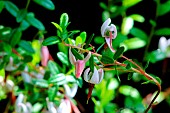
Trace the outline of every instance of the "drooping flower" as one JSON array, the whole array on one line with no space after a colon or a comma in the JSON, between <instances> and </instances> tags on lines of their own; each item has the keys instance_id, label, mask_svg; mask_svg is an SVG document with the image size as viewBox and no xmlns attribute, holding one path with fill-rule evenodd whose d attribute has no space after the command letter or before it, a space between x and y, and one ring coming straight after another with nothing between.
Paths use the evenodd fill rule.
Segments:
<instances>
[{"instance_id":1,"label":"drooping flower","mask_svg":"<svg viewBox=\"0 0 170 113\"><path fill-rule=\"evenodd\" d=\"M76 94L78 89L78 87L77 83L74 83L72 87L68 86L70 85L64 84L64 88L66 93L66 96L73 98Z\"/></svg>"},{"instance_id":2,"label":"drooping flower","mask_svg":"<svg viewBox=\"0 0 170 113\"><path fill-rule=\"evenodd\" d=\"M158 44L158 48L162 51L161 52L165 53L167 57L170 57L170 39L167 40L165 37L161 37Z\"/></svg>"},{"instance_id":3,"label":"drooping flower","mask_svg":"<svg viewBox=\"0 0 170 113\"><path fill-rule=\"evenodd\" d=\"M87 68L84 73L84 80L89 83L94 84L98 84L102 81L104 74L103 69L101 68L97 70L95 66L94 68L94 72L93 73L88 71L90 71L90 68Z\"/></svg>"},{"instance_id":4,"label":"drooping flower","mask_svg":"<svg viewBox=\"0 0 170 113\"><path fill-rule=\"evenodd\" d=\"M15 66L13 57L10 57L9 59L9 63L6 65L5 70L8 71L14 71L16 69L18 69L16 68L20 65L18 64L16 64Z\"/></svg>"},{"instance_id":5,"label":"drooping flower","mask_svg":"<svg viewBox=\"0 0 170 113\"><path fill-rule=\"evenodd\" d=\"M85 67L85 63L88 61L91 56L91 52L89 52L87 56L82 60L76 60L75 56L72 54L71 49L70 47L69 52L69 59L72 65L75 65L75 70L76 68L75 75L76 73L76 78L79 78L81 75Z\"/></svg>"},{"instance_id":6,"label":"drooping flower","mask_svg":"<svg viewBox=\"0 0 170 113\"><path fill-rule=\"evenodd\" d=\"M114 24L108 25L111 23L111 19L109 18L102 24L101 29L101 33L102 37L105 37L106 42L108 46L112 52L116 52L115 51L112 47L112 39L115 39L117 35L117 30L115 25ZM112 33L113 32L115 33Z\"/></svg>"},{"instance_id":7,"label":"drooping flower","mask_svg":"<svg viewBox=\"0 0 170 113\"><path fill-rule=\"evenodd\" d=\"M27 102L24 102L24 95L21 93L20 93L17 98L15 104L15 109L17 113L31 113L32 111L32 107L31 103Z\"/></svg>"},{"instance_id":8,"label":"drooping flower","mask_svg":"<svg viewBox=\"0 0 170 113\"><path fill-rule=\"evenodd\" d=\"M89 90L87 98L87 104L89 99L90 99L92 92L93 89L95 84L99 84L102 80L104 75L103 69L101 68L97 70L95 66L94 68L94 72L93 73L88 71L90 71L90 68L87 68L84 73L84 80L89 83Z\"/></svg>"},{"instance_id":9,"label":"drooping flower","mask_svg":"<svg viewBox=\"0 0 170 113\"><path fill-rule=\"evenodd\" d=\"M42 46L41 51L41 62L42 66L47 66L48 61L50 56L49 51L47 46Z\"/></svg>"}]
</instances>

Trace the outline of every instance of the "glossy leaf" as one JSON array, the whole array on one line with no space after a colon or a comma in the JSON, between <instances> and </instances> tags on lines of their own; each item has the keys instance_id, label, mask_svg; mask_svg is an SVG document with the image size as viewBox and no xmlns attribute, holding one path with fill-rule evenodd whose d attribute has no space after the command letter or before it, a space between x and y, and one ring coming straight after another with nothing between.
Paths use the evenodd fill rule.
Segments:
<instances>
[{"instance_id":1,"label":"glossy leaf","mask_svg":"<svg viewBox=\"0 0 170 113\"><path fill-rule=\"evenodd\" d=\"M83 60L83 57L73 48L71 48L71 50L73 54L77 59L82 60Z\"/></svg>"},{"instance_id":2,"label":"glossy leaf","mask_svg":"<svg viewBox=\"0 0 170 113\"><path fill-rule=\"evenodd\" d=\"M54 10L55 8L55 6L51 0L33 0L34 2L40 5L49 10Z\"/></svg>"},{"instance_id":3,"label":"glossy leaf","mask_svg":"<svg viewBox=\"0 0 170 113\"><path fill-rule=\"evenodd\" d=\"M83 42L81 37L79 36L77 36L76 39L76 45L80 45L79 44L81 45Z\"/></svg>"},{"instance_id":4,"label":"glossy leaf","mask_svg":"<svg viewBox=\"0 0 170 113\"><path fill-rule=\"evenodd\" d=\"M17 45L20 40L22 35L22 33L19 29L15 29L11 38L11 39L10 43L12 47L15 47L16 43Z\"/></svg>"},{"instance_id":5,"label":"glossy leaf","mask_svg":"<svg viewBox=\"0 0 170 113\"><path fill-rule=\"evenodd\" d=\"M143 0L123 0L122 3L123 1L123 6L128 7L126 8L133 6Z\"/></svg>"},{"instance_id":6,"label":"glossy leaf","mask_svg":"<svg viewBox=\"0 0 170 113\"><path fill-rule=\"evenodd\" d=\"M68 35L69 38L72 38L73 35L79 33L81 31L79 30L72 30L74 31L69 31L70 33Z\"/></svg>"},{"instance_id":7,"label":"glossy leaf","mask_svg":"<svg viewBox=\"0 0 170 113\"><path fill-rule=\"evenodd\" d=\"M54 75L59 73L59 70L55 62L50 60L49 60L47 65L52 75L53 74Z\"/></svg>"},{"instance_id":8,"label":"glossy leaf","mask_svg":"<svg viewBox=\"0 0 170 113\"><path fill-rule=\"evenodd\" d=\"M88 37L88 41L87 39L86 44L84 48L86 49L86 47L87 49L92 40L94 36L94 35L93 33L90 37L89 39Z\"/></svg>"},{"instance_id":9,"label":"glossy leaf","mask_svg":"<svg viewBox=\"0 0 170 113\"><path fill-rule=\"evenodd\" d=\"M165 36L167 35L168 37L170 34L170 28L161 28L157 30L156 30L154 34L156 35Z\"/></svg>"},{"instance_id":10,"label":"glossy leaf","mask_svg":"<svg viewBox=\"0 0 170 113\"><path fill-rule=\"evenodd\" d=\"M65 28L64 29L66 28L68 24L69 18L67 13L63 13L60 18L60 24L61 28Z\"/></svg>"},{"instance_id":11,"label":"glossy leaf","mask_svg":"<svg viewBox=\"0 0 170 113\"><path fill-rule=\"evenodd\" d=\"M134 20L130 17L125 17L123 20L121 27L121 33L124 35L128 35L130 31L134 24Z\"/></svg>"},{"instance_id":12,"label":"glossy leaf","mask_svg":"<svg viewBox=\"0 0 170 113\"><path fill-rule=\"evenodd\" d=\"M83 44L86 40L87 35L85 31L84 31L80 33L80 37L82 38L82 42Z\"/></svg>"},{"instance_id":13,"label":"glossy leaf","mask_svg":"<svg viewBox=\"0 0 170 113\"><path fill-rule=\"evenodd\" d=\"M89 63L90 69L93 74L94 70L94 56L92 54L89 60Z\"/></svg>"},{"instance_id":14,"label":"glossy leaf","mask_svg":"<svg viewBox=\"0 0 170 113\"><path fill-rule=\"evenodd\" d=\"M42 22L35 18L33 13L28 13L26 17L26 20L33 26L40 30L45 30L45 28Z\"/></svg>"},{"instance_id":15,"label":"glossy leaf","mask_svg":"<svg viewBox=\"0 0 170 113\"><path fill-rule=\"evenodd\" d=\"M97 44L103 44L104 41L105 43L105 39L104 38L100 36L96 36L94 39L94 42Z\"/></svg>"},{"instance_id":16,"label":"glossy leaf","mask_svg":"<svg viewBox=\"0 0 170 113\"><path fill-rule=\"evenodd\" d=\"M145 20L146 19L142 16L138 14L133 14L128 17L130 17L134 20L138 22L144 22Z\"/></svg>"},{"instance_id":17,"label":"glossy leaf","mask_svg":"<svg viewBox=\"0 0 170 113\"><path fill-rule=\"evenodd\" d=\"M146 42L145 41L138 38L131 38L129 39L124 41L122 45L124 45L126 49L136 49L144 47L146 44Z\"/></svg>"},{"instance_id":18,"label":"glossy leaf","mask_svg":"<svg viewBox=\"0 0 170 113\"><path fill-rule=\"evenodd\" d=\"M4 42L0 43L1 45L0 47L3 48L3 51L4 51L10 54L12 52L12 48L10 44ZM2 46L2 47L1 47Z\"/></svg>"},{"instance_id":19,"label":"glossy leaf","mask_svg":"<svg viewBox=\"0 0 170 113\"><path fill-rule=\"evenodd\" d=\"M8 42L10 40L11 34L12 29L9 27L0 26L0 40L7 41Z\"/></svg>"},{"instance_id":20,"label":"glossy leaf","mask_svg":"<svg viewBox=\"0 0 170 113\"><path fill-rule=\"evenodd\" d=\"M9 1L5 1L5 7L10 14L11 12L11 16L12 14L15 18L17 15L19 10L17 6L13 3Z\"/></svg>"},{"instance_id":21,"label":"glossy leaf","mask_svg":"<svg viewBox=\"0 0 170 113\"><path fill-rule=\"evenodd\" d=\"M26 16L27 14L27 10L26 9L22 9L18 11L16 19L17 22L21 22Z\"/></svg>"},{"instance_id":22,"label":"glossy leaf","mask_svg":"<svg viewBox=\"0 0 170 113\"><path fill-rule=\"evenodd\" d=\"M154 50L156 51L152 51L152 52L147 54L146 59L147 60L148 60L152 63L156 63L156 62L164 59L165 57L166 59L166 54L162 52L159 50Z\"/></svg>"},{"instance_id":23,"label":"glossy leaf","mask_svg":"<svg viewBox=\"0 0 170 113\"><path fill-rule=\"evenodd\" d=\"M114 62L113 56L113 52L110 52L112 51L108 48L102 53L102 56L101 61L105 64L110 64Z\"/></svg>"},{"instance_id":24,"label":"glossy leaf","mask_svg":"<svg viewBox=\"0 0 170 113\"><path fill-rule=\"evenodd\" d=\"M66 54L62 52L58 52L57 55L57 56L62 63L66 65L69 65L68 58Z\"/></svg>"},{"instance_id":25,"label":"glossy leaf","mask_svg":"<svg viewBox=\"0 0 170 113\"><path fill-rule=\"evenodd\" d=\"M23 49L28 52L30 53L34 53L35 52L34 49L33 49L31 44L30 43L30 42L23 40L21 40L18 45Z\"/></svg>"},{"instance_id":26,"label":"glossy leaf","mask_svg":"<svg viewBox=\"0 0 170 113\"><path fill-rule=\"evenodd\" d=\"M4 3L5 5L4 1L0 1L0 13L1 13L4 7Z\"/></svg>"},{"instance_id":27,"label":"glossy leaf","mask_svg":"<svg viewBox=\"0 0 170 113\"><path fill-rule=\"evenodd\" d=\"M52 45L60 42L61 41L57 38L59 37L53 36L46 38L43 42L42 44L45 46L50 45Z\"/></svg>"},{"instance_id":28,"label":"glossy leaf","mask_svg":"<svg viewBox=\"0 0 170 113\"><path fill-rule=\"evenodd\" d=\"M20 24L19 30L20 29L22 31L26 30L30 25L30 23L29 23L25 20L23 20Z\"/></svg>"},{"instance_id":29,"label":"glossy leaf","mask_svg":"<svg viewBox=\"0 0 170 113\"><path fill-rule=\"evenodd\" d=\"M33 79L33 82L35 86L43 88L48 88L48 86L49 86L47 81L43 79Z\"/></svg>"},{"instance_id":30,"label":"glossy leaf","mask_svg":"<svg viewBox=\"0 0 170 113\"><path fill-rule=\"evenodd\" d=\"M48 95L49 101L54 101L54 99L56 96L57 90L58 92L58 87L56 86L52 87L51 86L48 90Z\"/></svg>"},{"instance_id":31,"label":"glossy leaf","mask_svg":"<svg viewBox=\"0 0 170 113\"><path fill-rule=\"evenodd\" d=\"M128 76L128 80L131 80L132 79L133 73L129 73Z\"/></svg>"},{"instance_id":32,"label":"glossy leaf","mask_svg":"<svg viewBox=\"0 0 170 113\"><path fill-rule=\"evenodd\" d=\"M24 59L22 60L26 63L31 62L33 60L32 56L28 55L23 55Z\"/></svg>"},{"instance_id":33,"label":"glossy leaf","mask_svg":"<svg viewBox=\"0 0 170 113\"><path fill-rule=\"evenodd\" d=\"M125 48L123 46L119 48L118 49L115 53L113 57L114 60L117 60L123 53Z\"/></svg>"},{"instance_id":34,"label":"glossy leaf","mask_svg":"<svg viewBox=\"0 0 170 113\"><path fill-rule=\"evenodd\" d=\"M166 1L165 3L160 4L158 12L158 16L162 16L168 13L169 11L170 13L170 6L169 8L170 4L170 1Z\"/></svg>"},{"instance_id":35,"label":"glossy leaf","mask_svg":"<svg viewBox=\"0 0 170 113\"><path fill-rule=\"evenodd\" d=\"M64 74L62 73L54 75L52 75L49 79L48 81L50 81L48 82L56 85L62 85L66 83L66 78Z\"/></svg>"},{"instance_id":36,"label":"glossy leaf","mask_svg":"<svg viewBox=\"0 0 170 113\"><path fill-rule=\"evenodd\" d=\"M61 27L61 26L54 22L51 22L56 28L60 30L61 33L63 31Z\"/></svg>"},{"instance_id":37,"label":"glossy leaf","mask_svg":"<svg viewBox=\"0 0 170 113\"><path fill-rule=\"evenodd\" d=\"M134 36L146 41L147 43L148 41L148 37L146 33L142 30L138 28L133 27L130 31L130 33Z\"/></svg>"}]
</instances>

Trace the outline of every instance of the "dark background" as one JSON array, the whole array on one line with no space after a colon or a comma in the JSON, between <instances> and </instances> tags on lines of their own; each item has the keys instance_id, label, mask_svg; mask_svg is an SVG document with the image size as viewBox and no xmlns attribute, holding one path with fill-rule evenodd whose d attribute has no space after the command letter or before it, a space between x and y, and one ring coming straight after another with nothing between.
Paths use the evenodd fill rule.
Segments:
<instances>
[{"instance_id":1,"label":"dark background","mask_svg":"<svg viewBox=\"0 0 170 113\"><path fill-rule=\"evenodd\" d=\"M47 31L46 37L54 35L56 35L56 28L50 23L53 22L59 22L60 15L63 13L67 13L69 16L69 20L71 23L68 28L70 30L76 30L85 31L87 32L87 36L89 36L93 33L96 35L100 35L100 28L102 24L102 15L101 15L103 10L99 5L99 4L102 0L52 0L55 5L55 9L54 11L50 11L38 5L33 2L31 2L29 7L28 10L30 12L34 12L37 19L41 20L43 24L44 24ZM140 14L144 16L146 21L142 23L135 22L135 26L145 31L149 35L151 27L149 23L149 19L154 19L155 13L155 8L156 6L154 1L152 0L143 0L143 1L132 7L127 10L127 15L130 14L137 13L135 14ZM169 87L169 70L168 70L163 75L162 71L162 68L165 62L169 64L169 59L166 59L166 61L162 61L158 62L155 64L150 64L148 69L146 71L154 74L159 76L162 80L163 82L162 86L164 90ZM135 83L132 81L127 81L127 78L123 76L120 76L121 80L121 84L127 84L131 85L136 88L140 91L142 96L144 97L149 93L153 93L156 89L157 88L153 85L142 85L139 83ZM93 111L93 103L90 99L88 106L86 103L86 99L85 88L87 88L86 82L82 89L79 88L78 92L75 98L77 100L83 105L78 108L85 107L81 109L83 110L84 108L85 112L92 113ZM16 21L14 17L9 14L6 10L3 10L1 14L0 15L0 25L16 27L19 25ZM142 61L144 52L144 48L136 50L131 50L125 53L125 55L129 58L136 58L140 61ZM157 25L156 29L158 28L165 27L169 27L170 25L170 21L169 23L170 18L168 13L167 15L159 17L157 20ZM22 39L31 40L37 32L37 30L38 29L31 27L27 29L29 30L24 31ZM154 113L160 113L160 110L168 110L169 108L168 104L164 101L158 105L153 109ZM154 36L151 42L151 44L149 48L149 51L156 50L158 47L158 41L160 37L156 36ZM26 0L13 0L14 3L21 9L21 8L25 8L26 4ZM112 19L112 23L113 23L120 26L122 21L121 17L119 17L115 19ZM116 102L123 106L123 97L121 96L116 99ZM52 46L50 46L50 50L56 57L54 50L55 52L56 48ZM106 3L108 1L104 0L102 1ZM165 0L161 0L162 4Z\"/></svg>"}]
</instances>

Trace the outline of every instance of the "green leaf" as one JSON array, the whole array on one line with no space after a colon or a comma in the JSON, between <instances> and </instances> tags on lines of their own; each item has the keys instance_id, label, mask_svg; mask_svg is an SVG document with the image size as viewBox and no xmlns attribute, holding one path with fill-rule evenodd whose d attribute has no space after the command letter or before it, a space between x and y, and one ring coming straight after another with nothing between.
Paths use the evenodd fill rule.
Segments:
<instances>
[{"instance_id":1,"label":"green leaf","mask_svg":"<svg viewBox=\"0 0 170 113\"><path fill-rule=\"evenodd\" d=\"M97 44L104 44L102 43L106 41L105 40L104 37L98 36L97 35L94 39L94 42Z\"/></svg>"},{"instance_id":2,"label":"green leaf","mask_svg":"<svg viewBox=\"0 0 170 113\"><path fill-rule=\"evenodd\" d=\"M120 47L121 43L128 39L128 37L120 33L118 33L117 37L113 40L112 41L113 48L115 48L115 49L119 47Z\"/></svg>"},{"instance_id":3,"label":"green leaf","mask_svg":"<svg viewBox=\"0 0 170 113\"><path fill-rule=\"evenodd\" d=\"M159 50L154 50L156 51L152 51L152 52L147 54L146 59L147 60L148 60L152 63L156 63L156 62L164 59L165 57L166 59L166 54L162 52Z\"/></svg>"},{"instance_id":4,"label":"green leaf","mask_svg":"<svg viewBox=\"0 0 170 113\"><path fill-rule=\"evenodd\" d=\"M53 102L55 97L58 90L58 87L56 86L52 87L51 86L48 90L48 95L49 101Z\"/></svg>"},{"instance_id":5,"label":"green leaf","mask_svg":"<svg viewBox=\"0 0 170 113\"><path fill-rule=\"evenodd\" d=\"M53 84L58 85L62 85L66 83L67 82L66 79L65 75L63 73L59 73L61 74L52 75L49 79L48 81Z\"/></svg>"},{"instance_id":6,"label":"green leaf","mask_svg":"<svg viewBox=\"0 0 170 113\"><path fill-rule=\"evenodd\" d=\"M82 77L78 77L80 78L75 78L79 87L82 88L83 84L83 80Z\"/></svg>"},{"instance_id":7,"label":"green leaf","mask_svg":"<svg viewBox=\"0 0 170 113\"><path fill-rule=\"evenodd\" d=\"M61 33L63 31L61 27L61 26L54 22L51 22L56 28L60 30Z\"/></svg>"},{"instance_id":8,"label":"green leaf","mask_svg":"<svg viewBox=\"0 0 170 113\"><path fill-rule=\"evenodd\" d=\"M76 39L76 45L82 44L83 42L81 36L77 36Z\"/></svg>"},{"instance_id":9,"label":"green leaf","mask_svg":"<svg viewBox=\"0 0 170 113\"><path fill-rule=\"evenodd\" d=\"M122 1L123 5L124 6L128 8L133 6L143 0L124 0Z\"/></svg>"},{"instance_id":10,"label":"green leaf","mask_svg":"<svg viewBox=\"0 0 170 113\"><path fill-rule=\"evenodd\" d=\"M106 10L108 9L107 5L103 2L100 2L100 4L99 4L101 8L104 8L102 9Z\"/></svg>"},{"instance_id":11,"label":"green leaf","mask_svg":"<svg viewBox=\"0 0 170 113\"><path fill-rule=\"evenodd\" d=\"M114 62L113 58L111 58L107 55L102 55L101 61L105 64L110 64Z\"/></svg>"},{"instance_id":12,"label":"green leaf","mask_svg":"<svg viewBox=\"0 0 170 113\"><path fill-rule=\"evenodd\" d=\"M94 36L94 34L92 34L89 39L88 39L84 48L86 49L86 47L87 49Z\"/></svg>"},{"instance_id":13,"label":"green leaf","mask_svg":"<svg viewBox=\"0 0 170 113\"><path fill-rule=\"evenodd\" d=\"M119 91L120 93L126 96L129 96L133 98L139 98L140 96L140 94L138 90L130 86L126 85L122 85L121 87L120 85Z\"/></svg>"},{"instance_id":14,"label":"green leaf","mask_svg":"<svg viewBox=\"0 0 170 113\"><path fill-rule=\"evenodd\" d=\"M19 30L20 29L22 31L26 30L30 25L30 23L29 23L25 20L23 20L20 24Z\"/></svg>"},{"instance_id":15,"label":"green leaf","mask_svg":"<svg viewBox=\"0 0 170 113\"><path fill-rule=\"evenodd\" d=\"M10 54L12 52L12 48L10 44L3 42L1 43L0 43L2 47L0 47L4 49L2 50Z\"/></svg>"},{"instance_id":16,"label":"green leaf","mask_svg":"<svg viewBox=\"0 0 170 113\"><path fill-rule=\"evenodd\" d=\"M162 16L170 12L170 6L169 8L170 4L170 1L167 0L165 3L161 4L160 4L158 12L158 16Z\"/></svg>"},{"instance_id":17,"label":"green leaf","mask_svg":"<svg viewBox=\"0 0 170 113\"><path fill-rule=\"evenodd\" d=\"M60 42L60 38L59 40L57 36L51 36L47 38L43 41L42 45L43 44L44 46L51 45L52 45Z\"/></svg>"},{"instance_id":18,"label":"green leaf","mask_svg":"<svg viewBox=\"0 0 170 113\"><path fill-rule=\"evenodd\" d=\"M82 38L82 42L83 44L86 40L87 35L85 31L84 31L80 33L80 37Z\"/></svg>"},{"instance_id":19,"label":"green leaf","mask_svg":"<svg viewBox=\"0 0 170 113\"><path fill-rule=\"evenodd\" d=\"M4 1L0 1L0 13L1 13L4 7Z\"/></svg>"},{"instance_id":20,"label":"green leaf","mask_svg":"<svg viewBox=\"0 0 170 113\"><path fill-rule=\"evenodd\" d=\"M48 86L49 86L47 81L43 79L33 79L33 84L36 86L43 88L48 88Z\"/></svg>"},{"instance_id":21,"label":"green leaf","mask_svg":"<svg viewBox=\"0 0 170 113\"><path fill-rule=\"evenodd\" d=\"M77 59L82 60L83 60L83 57L73 48L71 48L71 50L73 54Z\"/></svg>"},{"instance_id":22,"label":"green leaf","mask_svg":"<svg viewBox=\"0 0 170 113\"><path fill-rule=\"evenodd\" d=\"M43 104L38 102L34 104L32 108L32 112L35 113L41 112L39 111L43 108Z\"/></svg>"},{"instance_id":23,"label":"green leaf","mask_svg":"<svg viewBox=\"0 0 170 113\"><path fill-rule=\"evenodd\" d=\"M40 5L49 10L54 10L55 8L55 6L51 0L33 0L34 2Z\"/></svg>"},{"instance_id":24,"label":"green leaf","mask_svg":"<svg viewBox=\"0 0 170 113\"><path fill-rule=\"evenodd\" d=\"M157 24L155 20L150 19L149 22L152 26L156 27Z\"/></svg>"},{"instance_id":25,"label":"green leaf","mask_svg":"<svg viewBox=\"0 0 170 113\"><path fill-rule=\"evenodd\" d=\"M144 22L145 20L146 19L142 16L138 14L133 14L128 17L130 17L134 20L138 22Z\"/></svg>"},{"instance_id":26,"label":"green leaf","mask_svg":"<svg viewBox=\"0 0 170 113\"><path fill-rule=\"evenodd\" d=\"M133 73L129 73L128 76L128 80L132 80L131 79L133 75Z\"/></svg>"},{"instance_id":27,"label":"green leaf","mask_svg":"<svg viewBox=\"0 0 170 113\"><path fill-rule=\"evenodd\" d=\"M134 20L130 17L126 17L122 19L124 20L123 21L121 27L121 33L124 35L128 35L130 31L134 24Z\"/></svg>"},{"instance_id":28,"label":"green leaf","mask_svg":"<svg viewBox=\"0 0 170 113\"><path fill-rule=\"evenodd\" d=\"M103 11L102 14L102 20L103 22L109 18L110 18L110 13L107 11Z\"/></svg>"},{"instance_id":29,"label":"green leaf","mask_svg":"<svg viewBox=\"0 0 170 113\"><path fill-rule=\"evenodd\" d=\"M23 55L24 59L22 60L26 63L31 62L33 59L31 55Z\"/></svg>"},{"instance_id":30,"label":"green leaf","mask_svg":"<svg viewBox=\"0 0 170 113\"><path fill-rule=\"evenodd\" d=\"M131 49L136 49L144 47L146 45L146 41L142 40L138 38L132 38L125 40L122 45L126 47L124 48Z\"/></svg>"},{"instance_id":31,"label":"green leaf","mask_svg":"<svg viewBox=\"0 0 170 113\"><path fill-rule=\"evenodd\" d=\"M18 23L22 21L26 16L27 14L27 10L26 9L22 9L18 11L17 15L16 20Z\"/></svg>"},{"instance_id":32,"label":"green leaf","mask_svg":"<svg viewBox=\"0 0 170 113\"><path fill-rule=\"evenodd\" d=\"M72 31L68 31L70 32L68 36L70 38L72 38L73 35L80 32L80 30L74 30Z\"/></svg>"},{"instance_id":33,"label":"green leaf","mask_svg":"<svg viewBox=\"0 0 170 113\"><path fill-rule=\"evenodd\" d=\"M125 48L123 46L119 48L118 49L115 53L113 57L114 60L117 60L123 53Z\"/></svg>"},{"instance_id":34,"label":"green leaf","mask_svg":"<svg viewBox=\"0 0 170 113\"><path fill-rule=\"evenodd\" d=\"M48 65L47 65L52 75L58 74L59 72L59 70L55 62L50 60L48 61Z\"/></svg>"},{"instance_id":35,"label":"green leaf","mask_svg":"<svg viewBox=\"0 0 170 113\"><path fill-rule=\"evenodd\" d=\"M60 18L60 26L64 29L67 27L69 18L67 13L63 13Z\"/></svg>"},{"instance_id":36,"label":"green leaf","mask_svg":"<svg viewBox=\"0 0 170 113\"><path fill-rule=\"evenodd\" d=\"M146 41L147 43L148 41L148 37L146 33L142 30L138 28L133 27L130 31L130 33L134 36Z\"/></svg>"},{"instance_id":37,"label":"green leaf","mask_svg":"<svg viewBox=\"0 0 170 113\"><path fill-rule=\"evenodd\" d=\"M28 13L26 17L26 20L33 26L40 30L45 30L45 28L42 22L35 18L33 13Z\"/></svg>"},{"instance_id":38,"label":"green leaf","mask_svg":"<svg viewBox=\"0 0 170 113\"><path fill-rule=\"evenodd\" d=\"M62 52L58 52L57 55L57 56L62 63L68 66L69 65L68 58L66 54Z\"/></svg>"},{"instance_id":39,"label":"green leaf","mask_svg":"<svg viewBox=\"0 0 170 113\"><path fill-rule=\"evenodd\" d=\"M10 41L10 38L12 29L9 27L0 26L0 40L6 41L6 42Z\"/></svg>"},{"instance_id":40,"label":"green leaf","mask_svg":"<svg viewBox=\"0 0 170 113\"><path fill-rule=\"evenodd\" d=\"M131 69L131 63L129 61L126 66L126 68L127 70Z\"/></svg>"},{"instance_id":41,"label":"green leaf","mask_svg":"<svg viewBox=\"0 0 170 113\"><path fill-rule=\"evenodd\" d=\"M96 53L105 45L105 42L102 44L97 48Z\"/></svg>"},{"instance_id":42,"label":"green leaf","mask_svg":"<svg viewBox=\"0 0 170 113\"><path fill-rule=\"evenodd\" d=\"M31 43L27 42L29 41L21 40L18 45L23 49L28 52L33 53L35 52L33 48L32 47Z\"/></svg>"},{"instance_id":43,"label":"green leaf","mask_svg":"<svg viewBox=\"0 0 170 113\"><path fill-rule=\"evenodd\" d=\"M94 56L92 54L89 60L89 63L90 69L93 74L94 70Z\"/></svg>"},{"instance_id":44,"label":"green leaf","mask_svg":"<svg viewBox=\"0 0 170 113\"><path fill-rule=\"evenodd\" d=\"M13 3L9 1L5 1L5 7L10 14L11 12L11 16L12 14L15 18L16 17L19 10L17 6Z\"/></svg>"},{"instance_id":45,"label":"green leaf","mask_svg":"<svg viewBox=\"0 0 170 113\"><path fill-rule=\"evenodd\" d=\"M161 28L157 30L156 30L154 34L157 35L165 36L169 36L170 34L170 28Z\"/></svg>"},{"instance_id":46,"label":"green leaf","mask_svg":"<svg viewBox=\"0 0 170 113\"><path fill-rule=\"evenodd\" d=\"M15 47L16 45L16 43L17 45L20 40L22 35L22 33L19 29L15 29L11 38L11 39L10 43L12 47Z\"/></svg>"}]
</instances>

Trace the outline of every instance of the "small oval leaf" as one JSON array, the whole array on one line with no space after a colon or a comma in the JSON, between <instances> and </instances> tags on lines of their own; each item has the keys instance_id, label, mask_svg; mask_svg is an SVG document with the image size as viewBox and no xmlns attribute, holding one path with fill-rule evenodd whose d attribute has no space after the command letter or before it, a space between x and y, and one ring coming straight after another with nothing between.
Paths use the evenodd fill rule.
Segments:
<instances>
[{"instance_id":1,"label":"small oval leaf","mask_svg":"<svg viewBox=\"0 0 170 113\"><path fill-rule=\"evenodd\" d=\"M46 38L43 42L42 44L45 46L50 45L52 45L60 42L61 41L57 38L59 37L53 36Z\"/></svg>"}]
</instances>

